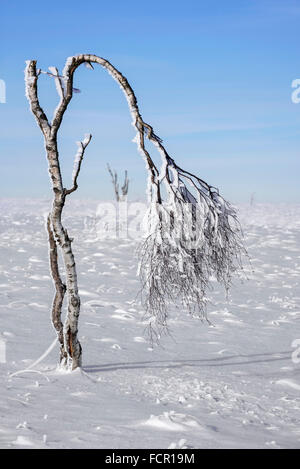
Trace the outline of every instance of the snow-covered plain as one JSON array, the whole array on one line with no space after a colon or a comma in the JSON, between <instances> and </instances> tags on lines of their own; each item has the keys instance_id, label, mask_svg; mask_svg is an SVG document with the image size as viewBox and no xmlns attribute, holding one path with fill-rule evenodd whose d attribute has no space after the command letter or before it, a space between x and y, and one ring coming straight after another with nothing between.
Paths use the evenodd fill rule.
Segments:
<instances>
[{"instance_id":1,"label":"snow-covered plain","mask_svg":"<svg viewBox=\"0 0 300 469\"><path fill-rule=\"evenodd\" d=\"M79 335L83 348L83 369L68 374L57 370L58 350L57 345L44 360L27 372L11 375L27 368L45 352L56 336L50 322L50 308L53 295L53 285L49 275L47 238L43 214L47 212L51 201L1 199L0 204L0 384L0 447L8 448L300 448L300 349L300 291L299 286L300 264L300 205L259 205L238 207L253 271L248 267L249 280L243 282L235 281L228 301L221 287L215 281L208 310L212 326L190 317L179 307L171 307L170 336L163 337L159 346L149 344L138 294L140 286L136 273L137 261L134 255L136 241L128 239L95 239L91 223L97 207L97 201L73 202L66 207L65 224L74 240L73 246L76 259L82 303Z\"/></svg>"}]
</instances>

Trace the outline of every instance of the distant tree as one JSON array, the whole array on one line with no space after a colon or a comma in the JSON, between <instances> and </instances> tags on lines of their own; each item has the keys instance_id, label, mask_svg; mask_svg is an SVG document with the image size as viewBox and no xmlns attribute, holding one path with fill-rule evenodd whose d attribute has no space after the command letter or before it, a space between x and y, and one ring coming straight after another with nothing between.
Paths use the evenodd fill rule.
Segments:
<instances>
[{"instance_id":1,"label":"distant tree","mask_svg":"<svg viewBox=\"0 0 300 469\"><path fill-rule=\"evenodd\" d=\"M121 190L122 194L120 196L120 190L118 180L118 176L116 170L112 171L108 163L107 164L108 172L109 172L114 189L116 201L118 202L127 200L128 191L129 187L129 182L127 170L125 170L124 184L121 186Z\"/></svg>"},{"instance_id":2,"label":"distant tree","mask_svg":"<svg viewBox=\"0 0 300 469\"><path fill-rule=\"evenodd\" d=\"M144 304L150 318L150 329L156 326L165 328L168 316L167 311L168 303L180 298L189 311L196 312L201 317L205 317L206 293L212 275L228 289L234 272L242 268L241 257L244 251L241 233L235 209L221 197L217 189L191 173L179 167L166 151L160 138L154 133L153 128L142 119L134 92L125 77L106 60L95 55L84 54L68 58L61 76L55 67L49 67L50 72L44 72L36 67L36 60L27 61L25 73L26 93L32 111L43 134L53 192L53 201L47 224L49 240L51 273L55 286L55 295L52 308L52 319L60 345L60 363L73 370L81 365L82 350L77 336L80 308L75 261L72 250L72 240L62 222L62 213L65 203L66 197L75 192L78 186L77 182L85 150L91 139L90 133L79 143L74 165L72 186L68 189L64 186L61 172L57 138L64 114L76 90L73 86L74 73L81 64L86 64L91 69L94 62L105 68L118 83L125 94L137 133L135 140L139 150L145 160L148 171L148 198L150 205L148 213L147 234L140 248L140 274L143 282ZM54 77L60 100L51 123L39 103L38 92L38 80L42 72ZM158 150L162 159L162 166L159 172L145 145L145 138L152 142ZM61 249L66 276L66 286L61 279L58 262L58 249ZM68 308L65 324L62 323L61 312L65 293L68 299Z\"/></svg>"}]
</instances>

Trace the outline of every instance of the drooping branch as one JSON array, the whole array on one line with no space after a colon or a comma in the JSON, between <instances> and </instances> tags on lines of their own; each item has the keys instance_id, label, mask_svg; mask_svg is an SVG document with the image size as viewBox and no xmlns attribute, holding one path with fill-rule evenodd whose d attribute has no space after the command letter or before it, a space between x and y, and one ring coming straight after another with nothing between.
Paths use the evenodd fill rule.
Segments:
<instances>
[{"instance_id":1,"label":"drooping branch","mask_svg":"<svg viewBox=\"0 0 300 469\"><path fill-rule=\"evenodd\" d=\"M165 186L167 197L163 204L151 204L148 215L148 229L146 238L140 249L140 273L143 281L144 303L150 319L150 330L152 334L154 324L159 332L166 327L168 316L168 304L181 298L183 305L193 314L197 314L201 319L206 319L207 290L211 288L211 278L216 278L228 292L233 274L242 271L242 257L246 252L242 241L243 235L237 216L236 210L220 195L218 190L193 174L180 168L167 153L161 142L152 137L162 157L163 162L159 182Z\"/></svg>"}]
</instances>

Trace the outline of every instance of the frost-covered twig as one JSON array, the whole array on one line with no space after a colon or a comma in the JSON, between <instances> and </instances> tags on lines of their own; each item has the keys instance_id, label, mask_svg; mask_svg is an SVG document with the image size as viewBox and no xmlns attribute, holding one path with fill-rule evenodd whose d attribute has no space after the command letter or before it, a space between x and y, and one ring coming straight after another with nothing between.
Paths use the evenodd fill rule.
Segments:
<instances>
[{"instance_id":1,"label":"frost-covered twig","mask_svg":"<svg viewBox=\"0 0 300 469\"><path fill-rule=\"evenodd\" d=\"M126 169L125 172L124 183L121 187L122 195L123 200L126 199L126 198L128 194L129 184L128 173Z\"/></svg>"},{"instance_id":2,"label":"frost-covered twig","mask_svg":"<svg viewBox=\"0 0 300 469\"><path fill-rule=\"evenodd\" d=\"M120 196L119 185L118 180L118 176L116 171L113 172L108 163L107 162L107 166L109 174L110 174L115 193L116 200L117 202L121 201L125 201L128 193L129 183L128 175L127 170L125 170L125 174L124 183L121 187L122 196Z\"/></svg>"},{"instance_id":3,"label":"frost-covered twig","mask_svg":"<svg viewBox=\"0 0 300 469\"><path fill-rule=\"evenodd\" d=\"M140 273L143 281L144 302L149 318L154 317L154 323L161 327L165 327L168 316L168 304L180 299L189 312L206 319L207 290L211 287L210 281L212 276L225 286L226 292L229 289L233 274L242 270L242 256L246 253L242 240L243 236L235 208L221 196L218 190L193 174L179 167L168 154L159 138L153 134L152 127L148 131L148 137L159 150L162 160L159 182L159 186L164 185L166 196L164 201L157 199L150 204L146 237L140 248Z\"/></svg>"},{"instance_id":4,"label":"frost-covered twig","mask_svg":"<svg viewBox=\"0 0 300 469\"><path fill-rule=\"evenodd\" d=\"M145 307L151 323L152 329L155 325L160 329L166 326L168 317L168 307L170 302L176 303L180 298L183 305L191 313L206 319L207 292L211 287L211 277L215 278L229 290L233 274L242 269L242 256L245 252L242 241L242 233L234 209L217 194L209 198L199 198L200 202L195 203L185 202L184 198L176 197L162 204L152 204L149 209L148 218L148 230L146 238L139 248L140 260L140 273L143 283L143 294Z\"/></svg>"},{"instance_id":5,"label":"frost-covered twig","mask_svg":"<svg viewBox=\"0 0 300 469\"><path fill-rule=\"evenodd\" d=\"M84 155L86 147L87 147L91 140L92 136L91 134L87 134L84 140L79 142L77 142L78 148L78 150L75 156L73 171L72 176L73 185L71 189L65 190L65 194L67 195L77 190L78 186L77 181L81 167L81 165Z\"/></svg>"}]
</instances>

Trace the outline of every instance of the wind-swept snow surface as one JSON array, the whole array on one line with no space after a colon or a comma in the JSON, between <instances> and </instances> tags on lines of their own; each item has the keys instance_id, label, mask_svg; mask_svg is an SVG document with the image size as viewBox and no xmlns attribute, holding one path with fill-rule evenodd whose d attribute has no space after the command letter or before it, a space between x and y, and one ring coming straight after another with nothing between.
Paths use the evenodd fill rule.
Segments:
<instances>
[{"instance_id":1,"label":"wind-swept snow surface","mask_svg":"<svg viewBox=\"0 0 300 469\"><path fill-rule=\"evenodd\" d=\"M237 279L227 302L224 292L217 283L211 293L208 314L212 326L191 317L180 307L171 307L170 336L163 337L159 346L149 344L138 294L141 285L137 276L136 241L128 239L96 239L89 223L96 214L97 202L74 202L66 208L70 236L74 237L73 245L77 262L82 308L79 339L83 347L83 369L67 374L57 370L59 347L50 348L56 336L49 320L53 288L48 268L47 238L44 214L48 211L49 201L17 201L1 199L0 204L0 359L0 447L6 448L300 448L300 206L291 205L240 207L240 216L252 265L248 269L249 280L241 284ZM33 367L29 367L49 348L51 352Z\"/></svg>"}]
</instances>

